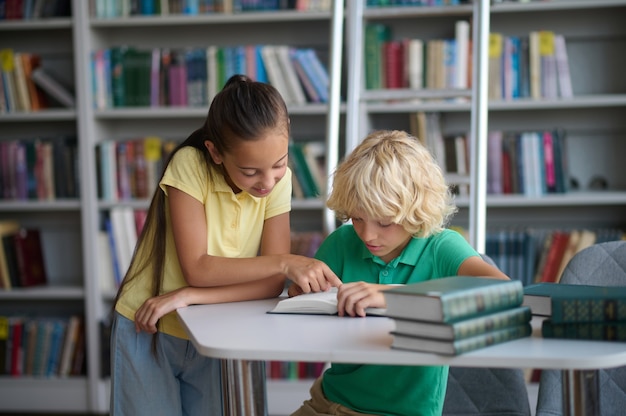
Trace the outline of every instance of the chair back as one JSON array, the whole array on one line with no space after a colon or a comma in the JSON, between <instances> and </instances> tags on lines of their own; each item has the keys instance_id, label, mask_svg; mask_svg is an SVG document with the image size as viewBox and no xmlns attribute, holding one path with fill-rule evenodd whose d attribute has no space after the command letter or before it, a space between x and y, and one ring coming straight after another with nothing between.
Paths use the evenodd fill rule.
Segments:
<instances>
[{"instance_id":1,"label":"chair back","mask_svg":"<svg viewBox=\"0 0 626 416\"><path fill-rule=\"evenodd\" d=\"M511 416L530 416L531 412L525 380L522 370L518 369L450 367L446 394L442 416L470 416L474 415ZM483 254L482 256L485 261L495 266L495 262L488 256Z\"/></svg>"},{"instance_id":2,"label":"chair back","mask_svg":"<svg viewBox=\"0 0 626 416\"><path fill-rule=\"evenodd\" d=\"M591 285L616 286L626 286L626 241L613 241L596 244L586 248L575 254L565 268L560 279L560 283ZM602 415L613 415L622 414L626 408L626 366L612 369L598 370L599 380L600 408ZM536 411L536 416L554 416L563 414L562 395L562 381L561 372L557 370L542 370L540 378Z\"/></svg>"}]
</instances>

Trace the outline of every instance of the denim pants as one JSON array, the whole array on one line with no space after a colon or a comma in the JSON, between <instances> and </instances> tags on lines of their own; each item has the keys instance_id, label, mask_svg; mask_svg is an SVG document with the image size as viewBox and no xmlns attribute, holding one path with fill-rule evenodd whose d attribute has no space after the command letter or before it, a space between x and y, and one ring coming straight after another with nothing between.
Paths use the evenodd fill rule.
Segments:
<instances>
[{"instance_id":1,"label":"denim pants","mask_svg":"<svg viewBox=\"0 0 626 416\"><path fill-rule=\"evenodd\" d=\"M176 416L221 415L221 389L219 360L204 357L197 352L190 341L165 334L159 333L157 347L157 360L151 350L152 335L135 331L134 322L117 313L114 318L111 337L111 393L110 416Z\"/></svg>"}]
</instances>

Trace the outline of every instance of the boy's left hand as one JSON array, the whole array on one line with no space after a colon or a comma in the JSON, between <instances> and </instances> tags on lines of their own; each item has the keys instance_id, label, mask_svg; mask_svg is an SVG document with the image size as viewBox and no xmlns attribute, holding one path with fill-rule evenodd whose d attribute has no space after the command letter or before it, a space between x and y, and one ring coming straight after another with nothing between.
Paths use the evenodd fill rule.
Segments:
<instances>
[{"instance_id":1,"label":"boy's left hand","mask_svg":"<svg viewBox=\"0 0 626 416\"><path fill-rule=\"evenodd\" d=\"M348 315L353 317L358 316L365 317L366 313L365 309L370 307L379 308L386 308L386 303L382 291L389 286L362 282L354 282L352 283L345 283L339 287L337 296L338 302L337 308L339 316L343 316Z\"/></svg>"}]
</instances>

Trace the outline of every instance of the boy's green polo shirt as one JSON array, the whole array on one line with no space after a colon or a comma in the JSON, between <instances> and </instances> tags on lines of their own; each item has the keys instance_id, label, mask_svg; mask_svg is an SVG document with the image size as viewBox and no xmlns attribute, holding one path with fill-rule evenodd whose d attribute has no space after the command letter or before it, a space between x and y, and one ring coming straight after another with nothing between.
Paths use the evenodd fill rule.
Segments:
<instances>
[{"instance_id":1,"label":"boy's green polo shirt","mask_svg":"<svg viewBox=\"0 0 626 416\"><path fill-rule=\"evenodd\" d=\"M370 253L354 231L352 225L342 225L323 242L315 257L326 263L345 283L359 281L384 284L404 284L439 278L458 274L458 268L466 258L479 255L461 235L449 229L429 238L413 238L399 256L388 264ZM448 366L398 366L343 364L333 364L324 374L322 384L324 393L329 400L363 413L386 415L441 415L447 382Z\"/></svg>"}]
</instances>

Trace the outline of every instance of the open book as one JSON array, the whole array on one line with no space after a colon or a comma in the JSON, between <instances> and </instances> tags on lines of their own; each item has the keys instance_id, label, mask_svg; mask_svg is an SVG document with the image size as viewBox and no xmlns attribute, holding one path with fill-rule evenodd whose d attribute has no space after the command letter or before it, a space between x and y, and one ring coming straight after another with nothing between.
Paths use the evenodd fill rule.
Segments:
<instances>
[{"instance_id":1,"label":"open book","mask_svg":"<svg viewBox=\"0 0 626 416\"><path fill-rule=\"evenodd\" d=\"M333 287L329 291L304 294L280 300L272 310L267 313L296 314L323 314L332 315L337 314L337 288ZM367 315L378 316L385 316L386 309L382 308L366 308Z\"/></svg>"}]
</instances>

